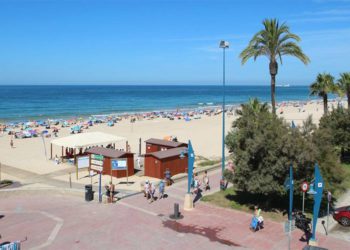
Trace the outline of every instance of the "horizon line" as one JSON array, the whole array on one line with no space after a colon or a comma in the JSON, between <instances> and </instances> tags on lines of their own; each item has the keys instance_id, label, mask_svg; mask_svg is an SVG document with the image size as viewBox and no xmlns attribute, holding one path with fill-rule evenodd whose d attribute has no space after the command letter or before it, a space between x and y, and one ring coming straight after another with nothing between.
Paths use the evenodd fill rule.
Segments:
<instances>
[{"instance_id":1,"label":"horizon line","mask_svg":"<svg viewBox=\"0 0 350 250\"><path fill-rule=\"evenodd\" d=\"M96 83L55 83L51 84L45 83L25 83L5 84L1 84L0 82L0 86L222 86L222 83L214 84L208 83L208 84L182 83L161 84L149 83L139 84L141 83L113 83L109 84L103 83L102 84ZM226 83L225 86L272 86L269 84L265 84L249 83L245 84L241 83L238 84L234 83ZM289 87L296 86L309 86L309 84L277 84L274 86L279 87L281 86L279 85L289 85Z\"/></svg>"}]
</instances>

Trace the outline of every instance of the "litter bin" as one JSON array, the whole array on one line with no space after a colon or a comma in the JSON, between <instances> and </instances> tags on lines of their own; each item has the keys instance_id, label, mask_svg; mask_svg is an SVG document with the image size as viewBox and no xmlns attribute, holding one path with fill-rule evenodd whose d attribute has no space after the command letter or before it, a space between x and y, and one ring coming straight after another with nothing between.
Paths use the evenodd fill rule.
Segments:
<instances>
[{"instance_id":1,"label":"litter bin","mask_svg":"<svg viewBox=\"0 0 350 250\"><path fill-rule=\"evenodd\" d=\"M93 200L93 196L92 185L85 185L85 201L91 201Z\"/></svg>"}]
</instances>

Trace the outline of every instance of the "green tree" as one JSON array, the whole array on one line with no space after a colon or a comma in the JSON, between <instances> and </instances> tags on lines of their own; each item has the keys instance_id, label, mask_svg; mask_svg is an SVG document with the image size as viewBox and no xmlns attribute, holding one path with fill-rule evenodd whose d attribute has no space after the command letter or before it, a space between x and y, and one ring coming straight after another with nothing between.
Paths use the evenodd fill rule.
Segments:
<instances>
[{"instance_id":1,"label":"green tree","mask_svg":"<svg viewBox=\"0 0 350 250\"><path fill-rule=\"evenodd\" d=\"M295 43L301 40L299 36L290 32L289 28L284 22L281 26L277 19L266 19L263 21L264 29L255 34L251 40L246 48L241 52L240 57L244 65L250 58L254 58L254 62L258 56L266 56L269 61L269 70L271 77L271 99L272 111L275 115L276 111L275 104L275 88L276 76L278 72L278 59L282 65L282 57L286 55L293 56L301 60L304 64L308 64L310 61L308 57L303 53L302 49Z\"/></svg>"},{"instance_id":2,"label":"green tree","mask_svg":"<svg viewBox=\"0 0 350 250\"><path fill-rule=\"evenodd\" d=\"M311 144L304 140L297 128L293 129L282 120L271 113L266 109L259 109L257 113L251 104L243 104L240 110L236 112L238 119L233 122L232 129L228 134L226 140L227 147L234 153L234 159L236 167L235 174L230 176L230 173L226 173L225 177L235 184L238 189L251 193L269 196L279 195L280 196L285 193L284 182L288 174L288 169L291 163L295 163L295 175L297 180L301 179L305 180L305 176L311 176L312 165L315 154ZM267 104L259 104L263 106Z\"/></svg>"},{"instance_id":3,"label":"green tree","mask_svg":"<svg viewBox=\"0 0 350 250\"><path fill-rule=\"evenodd\" d=\"M285 193L284 182L289 173L288 169L291 163L293 163L295 187L299 186L302 181L310 181L313 179L314 167L315 162L318 162L328 190L334 191L342 183L342 169L338 161L338 156L332 141L332 130L329 128L317 128L312 122L311 116L306 120L300 128L293 128L281 118L279 118L271 113L265 108L255 108L259 106L262 107L267 104L257 104L256 101L251 101L247 104L242 104L240 109L235 112L239 116L232 124L232 128L226 138L226 144L229 150L233 153L235 166L235 173L225 172L224 176L239 190L253 194L262 195L268 199L275 197L282 197Z\"/></svg>"},{"instance_id":4,"label":"green tree","mask_svg":"<svg viewBox=\"0 0 350 250\"><path fill-rule=\"evenodd\" d=\"M310 95L313 96L318 96L323 98L324 110L324 114L328 114L328 95L329 93L333 93L337 90L336 89L334 82L334 78L331 74L323 73L322 74L318 74L315 82L310 85Z\"/></svg>"},{"instance_id":5,"label":"green tree","mask_svg":"<svg viewBox=\"0 0 350 250\"><path fill-rule=\"evenodd\" d=\"M318 136L320 136L319 133L328 135L326 139L324 139L324 143L328 144L333 146L332 147L336 149L338 154L340 153L342 157L343 157L350 152L350 110L342 108L343 107L339 107L334 110L327 115L322 117L320 121L319 127L319 131Z\"/></svg>"},{"instance_id":6,"label":"green tree","mask_svg":"<svg viewBox=\"0 0 350 250\"><path fill-rule=\"evenodd\" d=\"M337 84L339 90L341 95L346 95L347 99L348 107L349 110L350 108L350 72L346 72L348 73L344 73L340 74L340 79L338 79Z\"/></svg>"},{"instance_id":7,"label":"green tree","mask_svg":"<svg viewBox=\"0 0 350 250\"><path fill-rule=\"evenodd\" d=\"M255 115L256 115L262 112L268 112L268 107L267 103L262 103L256 98L250 98L247 104L242 104L241 107L243 109L239 110L239 109L235 112L240 116L242 116L243 112L249 112Z\"/></svg>"},{"instance_id":8,"label":"green tree","mask_svg":"<svg viewBox=\"0 0 350 250\"><path fill-rule=\"evenodd\" d=\"M303 126L301 127L301 131L302 135L306 138L309 138L312 134L317 128L317 126L313 123L312 116L313 115L309 115L303 122Z\"/></svg>"}]
</instances>

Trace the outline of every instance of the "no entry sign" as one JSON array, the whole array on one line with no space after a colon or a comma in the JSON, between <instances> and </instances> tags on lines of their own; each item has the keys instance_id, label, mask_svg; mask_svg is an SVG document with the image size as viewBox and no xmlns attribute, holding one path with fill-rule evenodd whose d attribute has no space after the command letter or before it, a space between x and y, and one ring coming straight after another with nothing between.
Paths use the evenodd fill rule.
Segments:
<instances>
[{"instance_id":1,"label":"no entry sign","mask_svg":"<svg viewBox=\"0 0 350 250\"><path fill-rule=\"evenodd\" d=\"M309 186L307 182L303 182L301 186L302 193L303 191L305 193L308 189Z\"/></svg>"}]
</instances>

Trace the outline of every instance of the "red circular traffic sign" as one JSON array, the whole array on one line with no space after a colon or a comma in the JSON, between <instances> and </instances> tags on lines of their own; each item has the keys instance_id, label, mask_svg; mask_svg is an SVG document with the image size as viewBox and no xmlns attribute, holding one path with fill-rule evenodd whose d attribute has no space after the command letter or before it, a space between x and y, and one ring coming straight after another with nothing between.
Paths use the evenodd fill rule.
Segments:
<instances>
[{"instance_id":1,"label":"red circular traffic sign","mask_svg":"<svg viewBox=\"0 0 350 250\"><path fill-rule=\"evenodd\" d=\"M309 186L307 182L303 182L301 186L301 190L304 192L306 192L307 191Z\"/></svg>"}]
</instances>

